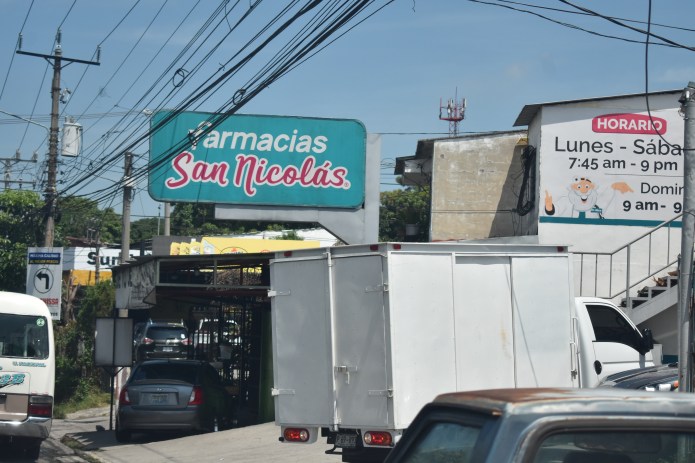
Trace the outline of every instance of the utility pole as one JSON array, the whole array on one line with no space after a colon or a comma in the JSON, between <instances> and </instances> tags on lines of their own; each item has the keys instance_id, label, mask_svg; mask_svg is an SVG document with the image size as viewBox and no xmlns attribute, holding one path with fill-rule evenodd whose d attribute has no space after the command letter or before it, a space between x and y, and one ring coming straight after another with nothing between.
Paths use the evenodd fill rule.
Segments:
<instances>
[{"instance_id":1,"label":"utility pole","mask_svg":"<svg viewBox=\"0 0 695 463\"><path fill-rule=\"evenodd\" d=\"M14 157L10 158L0 158L0 159L4 164L4 186L5 190L10 189L12 184L18 184L21 190L23 184L31 184L33 189L35 187L36 181L25 181L20 178L19 180L11 180L11 169L14 164L21 162L30 162L37 163L37 156L36 152L30 160L21 159L21 155L19 149L16 152Z\"/></svg>"},{"instance_id":2,"label":"utility pole","mask_svg":"<svg viewBox=\"0 0 695 463\"><path fill-rule=\"evenodd\" d=\"M130 205L132 190L132 163L133 153L127 151L125 154L124 180L123 203L122 228L122 241L120 261L121 264L125 263L129 258L130 246L130 212L131 208Z\"/></svg>"},{"instance_id":3,"label":"utility pole","mask_svg":"<svg viewBox=\"0 0 695 463\"><path fill-rule=\"evenodd\" d=\"M692 328L695 324L692 308L692 293L693 246L695 241L695 159L693 159L695 147L695 82L690 82L683 91L680 100L684 116L684 179L683 183L684 199L683 208L681 246L678 289L679 293L678 303L679 317L679 392L693 392L693 339Z\"/></svg>"},{"instance_id":4,"label":"utility pole","mask_svg":"<svg viewBox=\"0 0 695 463\"><path fill-rule=\"evenodd\" d=\"M99 284L100 280L100 223L97 223L94 229L91 228L87 230L88 238L91 244L95 245L95 251L96 255L95 260L95 284Z\"/></svg>"},{"instance_id":5,"label":"utility pole","mask_svg":"<svg viewBox=\"0 0 695 463\"><path fill-rule=\"evenodd\" d=\"M170 204L169 202L165 202L164 229L164 236L170 236L170 224L171 226L170 219Z\"/></svg>"},{"instance_id":6,"label":"utility pole","mask_svg":"<svg viewBox=\"0 0 695 463\"><path fill-rule=\"evenodd\" d=\"M56 47L52 55L21 51L21 41L16 52L18 54L44 58L53 65L53 76L51 90L52 103L51 116L51 123L49 133L49 144L47 185L45 190L46 212L44 220L44 228L45 232L44 247L53 247L57 193L57 175L58 137L59 101L61 92L60 83L62 63L66 62L65 66L74 63L80 63L90 65L100 65L99 60L100 49L97 49L97 61L89 61L63 57L61 45L61 32L59 29L56 36Z\"/></svg>"}]
</instances>

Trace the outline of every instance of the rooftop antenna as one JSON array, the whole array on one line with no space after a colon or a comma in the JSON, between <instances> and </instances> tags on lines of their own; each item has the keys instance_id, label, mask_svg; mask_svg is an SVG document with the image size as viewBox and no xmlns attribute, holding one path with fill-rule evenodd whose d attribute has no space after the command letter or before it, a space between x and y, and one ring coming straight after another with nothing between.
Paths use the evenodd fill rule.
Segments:
<instances>
[{"instance_id":1,"label":"rooftop antenna","mask_svg":"<svg viewBox=\"0 0 695 463\"><path fill-rule=\"evenodd\" d=\"M465 98L459 101L457 95L457 88L456 90L455 97L446 101L445 105L440 98L440 106L439 119L444 120L449 122L449 137L458 137L458 126L465 116L466 102Z\"/></svg>"}]
</instances>

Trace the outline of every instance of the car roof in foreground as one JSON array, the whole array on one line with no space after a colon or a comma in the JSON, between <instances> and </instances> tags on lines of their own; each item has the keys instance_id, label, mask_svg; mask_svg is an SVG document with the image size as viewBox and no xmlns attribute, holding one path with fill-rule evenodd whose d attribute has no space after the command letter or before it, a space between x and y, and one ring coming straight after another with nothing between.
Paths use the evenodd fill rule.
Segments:
<instances>
[{"instance_id":1,"label":"car roof in foreground","mask_svg":"<svg viewBox=\"0 0 695 463\"><path fill-rule=\"evenodd\" d=\"M499 389L442 394L433 401L434 404L457 406L492 415L511 414L536 414L543 415L556 414L599 415L613 414L625 414L638 415L642 414L667 416L676 415L683 418L695 418L695 395L682 393L668 394L656 394L652 392L611 388L584 389L572 388L522 388L518 389Z\"/></svg>"}]
</instances>

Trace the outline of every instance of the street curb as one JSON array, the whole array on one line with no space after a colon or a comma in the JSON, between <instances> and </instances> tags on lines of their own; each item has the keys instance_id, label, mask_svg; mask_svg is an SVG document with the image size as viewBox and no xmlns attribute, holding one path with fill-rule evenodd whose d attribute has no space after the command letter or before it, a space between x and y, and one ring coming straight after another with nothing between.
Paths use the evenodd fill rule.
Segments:
<instances>
[{"instance_id":1,"label":"street curb","mask_svg":"<svg viewBox=\"0 0 695 463\"><path fill-rule=\"evenodd\" d=\"M85 446L77 439L76 439L69 434L65 434L60 440L53 440L68 450L65 451L71 451L75 454L89 462L110 463L109 460L106 460L100 457L93 451L86 451L79 448ZM64 440L70 442L74 447L69 446L62 442Z\"/></svg>"}]
</instances>

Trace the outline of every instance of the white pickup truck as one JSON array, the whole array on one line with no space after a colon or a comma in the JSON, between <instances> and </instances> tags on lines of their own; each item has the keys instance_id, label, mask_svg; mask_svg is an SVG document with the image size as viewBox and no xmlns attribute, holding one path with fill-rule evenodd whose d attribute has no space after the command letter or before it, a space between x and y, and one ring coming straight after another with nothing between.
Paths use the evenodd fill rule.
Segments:
<instances>
[{"instance_id":1,"label":"white pickup truck","mask_svg":"<svg viewBox=\"0 0 695 463\"><path fill-rule=\"evenodd\" d=\"M277 253L271 263L271 293L275 421L281 428L281 441L312 444L322 435L339 449L344 461L381 461L427 401L444 392L513 387L593 387L608 374L652 364L650 334L642 334L617 306L597 298L574 298L571 255L562 246L443 243L379 243ZM378 431L384 439L364 439Z\"/></svg>"}]
</instances>

